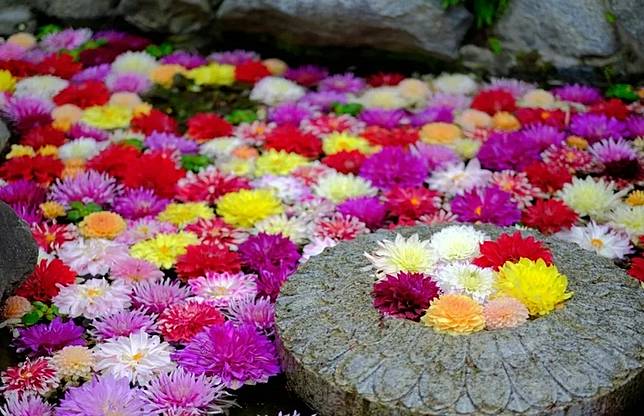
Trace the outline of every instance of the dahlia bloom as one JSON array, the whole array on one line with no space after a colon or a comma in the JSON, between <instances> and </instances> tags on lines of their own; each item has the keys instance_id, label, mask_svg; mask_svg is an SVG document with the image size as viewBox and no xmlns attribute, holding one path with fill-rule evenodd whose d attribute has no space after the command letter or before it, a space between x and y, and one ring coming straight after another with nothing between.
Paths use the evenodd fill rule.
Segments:
<instances>
[{"instance_id":1,"label":"dahlia bloom","mask_svg":"<svg viewBox=\"0 0 644 416\"><path fill-rule=\"evenodd\" d=\"M120 243L110 240L98 238L86 239L78 238L78 239L66 242L60 246L57 252L59 258L74 271L79 275L106 275L114 263L127 255L127 247Z\"/></svg>"},{"instance_id":2,"label":"dahlia bloom","mask_svg":"<svg viewBox=\"0 0 644 416\"><path fill-rule=\"evenodd\" d=\"M260 233L250 237L240 245L238 250L244 264L250 269L258 272L264 269L274 267L284 268L293 271L296 267L300 258L297 246L287 238L279 235L272 235L264 233Z\"/></svg>"},{"instance_id":3,"label":"dahlia bloom","mask_svg":"<svg viewBox=\"0 0 644 416\"><path fill-rule=\"evenodd\" d=\"M377 193L377 189L372 186L371 182L360 177L357 177L351 174L347 175L336 173L331 173L323 176L313 188L315 194L328 199L337 204L341 203L350 198L365 196L373 196Z\"/></svg>"},{"instance_id":4,"label":"dahlia bloom","mask_svg":"<svg viewBox=\"0 0 644 416\"><path fill-rule=\"evenodd\" d=\"M433 327L436 331L445 333L451 335L465 335L482 330L485 326L485 321L483 315L483 308L474 300L464 295L452 294L448 294L440 296L432 301L424 316L420 319L425 325Z\"/></svg>"},{"instance_id":5,"label":"dahlia bloom","mask_svg":"<svg viewBox=\"0 0 644 416\"><path fill-rule=\"evenodd\" d=\"M196 174L192 172L188 172L185 178L180 179L177 185L177 192L176 198L182 201L202 201L214 204L222 196L229 193L239 191L243 189L250 189L250 184L246 178L238 177L231 174L226 174L219 171L213 166L210 166Z\"/></svg>"},{"instance_id":6,"label":"dahlia bloom","mask_svg":"<svg viewBox=\"0 0 644 416\"><path fill-rule=\"evenodd\" d=\"M376 275L381 279L388 275L395 275L399 272L431 274L438 259L436 255L431 248L429 240L420 240L418 235L415 234L406 239L402 235L397 234L394 241L384 240L378 242L379 248L371 254L364 253L365 257L370 260L376 270Z\"/></svg>"},{"instance_id":7,"label":"dahlia bloom","mask_svg":"<svg viewBox=\"0 0 644 416\"><path fill-rule=\"evenodd\" d=\"M485 186L491 178L492 172L481 168L480 162L476 159L472 159L466 165L463 161L457 164L450 164L438 170L434 171L427 181L430 189L436 190L446 194L446 196L451 196L458 195L476 188Z\"/></svg>"},{"instance_id":8,"label":"dahlia bloom","mask_svg":"<svg viewBox=\"0 0 644 416\"><path fill-rule=\"evenodd\" d=\"M561 191L556 195L568 206L574 210L581 216L588 216L593 219L598 221L602 221L608 219L608 213L619 205L621 197L625 195L629 191L627 189L614 193L615 185L611 182L607 182L603 179L596 180L590 176L583 179L577 177L573 178L572 182L565 184Z\"/></svg>"},{"instance_id":9,"label":"dahlia bloom","mask_svg":"<svg viewBox=\"0 0 644 416\"><path fill-rule=\"evenodd\" d=\"M50 355L54 352L66 346L73 345L85 345L85 341L83 337L84 332L83 328L77 325L72 321L63 322L60 317L56 317L52 322L37 324L27 328L18 329L18 338L17 343L19 351L29 350L31 353L39 355Z\"/></svg>"},{"instance_id":10,"label":"dahlia bloom","mask_svg":"<svg viewBox=\"0 0 644 416\"><path fill-rule=\"evenodd\" d=\"M585 249L593 252L602 257L622 259L633 251L630 242L628 234L616 230L612 230L608 225L599 225L592 221L584 226L573 226L570 230L560 232L556 236L566 241L573 242Z\"/></svg>"},{"instance_id":11,"label":"dahlia bloom","mask_svg":"<svg viewBox=\"0 0 644 416\"><path fill-rule=\"evenodd\" d=\"M407 151L399 147L387 147L366 159L362 165L360 171L360 175L370 181L374 186L385 189L388 189L394 186L411 187L420 186L426 178L428 170L426 166L421 159L413 155Z\"/></svg>"},{"instance_id":12,"label":"dahlia bloom","mask_svg":"<svg viewBox=\"0 0 644 416\"><path fill-rule=\"evenodd\" d=\"M52 406L44 401L42 398L32 395L25 395L22 397L15 395L9 395L5 398L6 404L0 408L0 414L4 416L52 416L54 415Z\"/></svg>"},{"instance_id":13,"label":"dahlia bloom","mask_svg":"<svg viewBox=\"0 0 644 416\"><path fill-rule=\"evenodd\" d=\"M610 223L613 227L625 232L634 240L644 235L644 206L635 206L621 205L610 213Z\"/></svg>"},{"instance_id":14,"label":"dahlia bloom","mask_svg":"<svg viewBox=\"0 0 644 416\"><path fill-rule=\"evenodd\" d=\"M606 116L602 114L584 113L577 113L572 116L569 128L572 133L585 139L590 143L594 143L603 139L608 138L618 139L623 137L627 134L624 123L614 118Z\"/></svg>"},{"instance_id":15,"label":"dahlia bloom","mask_svg":"<svg viewBox=\"0 0 644 416\"><path fill-rule=\"evenodd\" d=\"M358 94L365 88L365 81L361 78L356 77L353 73L345 73L343 74L338 74L327 77L319 82L318 86L318 90L323 92L330 91L334 92Z\"/></svg>"},{"instance_id":16,"label":"dahlia bloom","mask_svg":"<svg viewBox=\"0 0 644 416\"><path fill-rule=\"evenodd\" d=\"M114 178L106 174L91 170L62 180L57 180L50 190L50 199L59 203L68 208L71 202L78 201L86 204L92 202L101 205L111 205L114 199L120 191L120 187Z\"/></svg>"},{"instance_id":17,"label":"dahlia bloom","mask_svg":"<svg viewBox=\"0 0 644 416\"><path fill-rule=\"evenodd\" d=\"M81 235L87 238L97 238L114 239L126 229L126 223L121 216L115 213L107 211L100 211L91 213L83 218L83 219L78 225L79 231Z\"/></svg>"},{"instance_id":18,"label":"dahlia bloom","mask_svg":"<svg viewBox=\"0 0 644 416\"><path fill-rule=\"evenodd\" d=\"M242 189L236 192L232 192L222 196L218 201L217 206L217 214L222 216L223 220L230 224L242 227L249 227L253 225L257 222L272 215L281 213L283 209L279 201L271 191L263 189L249 190Z\"/></svg>"},{"instance_id":19,"label":"dahlia bloom","mask_svg":"<svg viewBox=\"0 0 644 416\"><path fill-rule=\"evenodd\" d=\"M627 273L632 277L640 281L640 282L644 282L644 257L639 256L633 259L630 267Z\"/></svg>"},{"instance_id":20,"label":"dahlia bloom","mask_svg":"<svg viewBox=\"0 0 644 416\"><path fill-rule=\"evenodd\" d=\"M475 265L466 263L455 262L439 267L433 276L442 293L467 295L478 302L484 302L494 291L495 274L491 269L479 267Z\"/></svg>"},{"instance_id":21,"label":"dahlia bloom","mask_svg":"<svg viewBox=\"0 0 644 416\"><path fill-rule=\"evenodd\" d=\"M479 246L485 241L490 239L486 234L475 229L471 226L463 225L455 225L444 228L433 234L430 240L430 246L437 258L444 262L463 261L469 261L475 258L479 253Z\"/></svg>"},{"instance_id":22,"label":"dahlia bloom","mask_svg":"<svg viewBox=\"0 0 644 416\"><path fill-rule=\"evenodd\" d=\"M268 297L260 297L255 300L255 296L249 295L245 296L232 298L227 306L227 314L230 319L238 325L254 325L259 331L263 331L266 335L270 335L274 332L275 314L274 305Z\"/></svg>"},{"instance_id":23,"label":"dahlia bloom","mask_svg":"<svg viewBox=\"0 0 644 416\"><path fill-rule=\"evenodd\" d=\"M451 208L453 213L457 215L461 221L470 222L477 222L492 223L501 226L506 226L511 225L519 221L521 216L521 212L516 204L511 199L511 195L498 189L497 187L487 187L489 188L478 189L455 197L452 201Z\"/></svg>"},{"instance_id":24,"label":"dahlia bloom","mask_svg":"<svg viewBox=\"0 0 644 416\"><path fill-rule=\"evenodd\" d=\"M65 314L73 318L80 317L91 319L102 317L125 309L130 306L130 288L120 281L114 281L111 285L104 279L90 279L82 283L77 283L61 288L59 293L52 300L62 314Z\"/></svg>"},{"instance_id":25,"label":"dahlia bloom","mask_svg":"<svg viewBox=\"0 0 644 416\"><path fill-rule=\"evenodd\" d=\"M52 120L50 115L53 108L51 101L35 97L26 96L20 97L10 98L4 106L2 112L4 115L14 126L20 133L25 133L35 127L49 124Z\"/></svg>"},{"instance_id":26,"label":"dahlia bloom","mask_svg":"<svg viewBox=\"0 0 644 416\"><path fill-rule=\"evenodd\" d=\"M190 294L188 288L180 286L178 281L162 280L160 281L144 281L134 285L131 296L133 306L141 309L147 313L160 313L171 305L181 302L188 298Z\"/></svg>"},{"instance_id":27,"label":"dahlia bloom","mask_svg":"<svg viewBox=\"0 0 644 416\"><path fill-rule=\"evenodd\" d=\"M57 374L61 380L76 382L80 380L92 378L92 369L95 361L91 350L84 346L75 346L71 345L65 347L58 351L52 356L51 361L56 370Z\"/></svg>"},{"instance_id":28,"label":"dahlia bloom","mask_svg":"<svg viewBox=\"0 0 644 416\"><path fill-rule=\"evenodd\" d=\"M148 261L159 267L166 269L173 267L179 257L187 252L187 247L198 243L198 238L192 233L181 232L174 234L168 234L164 233L158 234L150 239L136 243L130 249L130 256Z\"/></svg>"},{"instance_id":29,"label":"dahlia bloom","mask_svg":"<svg viewBox=\"0 0 644 416\"><path fill-rule=\"evenodd\" d=\"M228 224L219 217L215 217L207 220L201 218L195 222L188 225L184 229L184 231L194 233L202 242L221 249L227 248L233 250L246 239L246 234L242 231Z\"/></svg>"},{"instance_id":30,"label":"dahlia bloom","mask_svg":"<svg viewBox=\"0 0 644 416\"><path fill-rule=\"evenodd\" d=\"M156 325L154 321L155 316L147 315L140 310L123 310L112 314L95 319L92 323L95 329L92 333L100 340L105 340L125 336L142 331L149 332L156 332Z\"/></svg>"},{"instance_id":31,"label":"dahlia bloom","mask_svg":"<svg viewBox=\"0 0 644 416\"><path fill-rule=\"evenodd\" d=\"M189 341L197 334L205 328L214 325L221 325L224 321L224 317L218 309L210 303L202 302L195 300L189 300L185 302L172 305L165 309L159 316L157 323L159 331L166 341L184 343Z\"/></svg>"},{"instance_id":32,"label":"dahlia bloom","mask_svg":"<svg viewBox=\"0 0 644 416\"><path fill-rule=\"evenodd\" d=\"M127 283L133 284L142 281L157 281L164 277L163 272L153 264L147 261L126 256L113 265L110 271L110 278L117 280L121 280Z\"/></svg>"},{"instance_id":33,"label":"dahlia bloom","mask_svg":"<svg viewBox=\"0 0 644 416\"><path fill-rule=\"evenodd\" d=\"M40 357L33 360L27 359L21 363L15 366L6 369L0 373L0 379L3 385L0 389L5 395L10 396L14 395L25 397L32 393L43 395L49 394L59 386L59 379L54 368L48 358Z\"/></svg>"},{"instance_id":34,"label":"dahlia bloom","mask_svg":"<svg viewBox=\"0 0 644 416\"><path fill-rule=\"evenodd\" d=\"M127 378L117 378L108 373L107 375L98 376L78 387L72 387L68 389L56 412L56 416L103 416L108 412L112 414L121 414L129 416L144 416L148 414L142 410L143 402L140 398L140 390L132 389Z\"/></svg>"},{"instance_id":35,"label":"dahlia bloom","mask_svg":"<svg viewBox=\"0 0 644 416\"><path fill-rule=\"evenodd\" d=\"M166 206L163 211L156 216L158 220L173 224L180 228L184 227L186 225L201 219L211 219L214 215L213 210L204 202L186 202L184 203L171 203Z\"/></svg>"},{"instance_id":36,"label":"dahlia bloom","mask_svg":"<svg viewBox=\"0 0 644 416\"><path fill-rule=\"evenodd\" d=\"M384 315L405 319L418 320L429 306L431 300L438 296L439 289L434 280L421 273L399 273L396 275L388 275L383 279L377 282L374 286L372 295L374 307Z\"/></svg>"},{"instance_id":37,"label":"dahlia bloom","mask_svg":"<svg viewBox=\"0 0 644 416\"><path fill-rule=\"evenodd\" d=\"M482 145L477 156L484 168L495 170L505 170L507 169L520 170L532 162L537 161L539 157L540 146L521 133L493 133Z\"/></svg>"},{"instance_id":38,"label":"dahlia bloom","mask_svg":"<svg viewBox=\"0 0 644 416\"><path fill-rule=\"evenodd\" d=\"M601 100L602 96L600 91L597 88L580 84L567 84L561 87L555 88L551 92L560 100L573 102L588 105L593 104Z\"/></svg>"},{"instance_id":39,"label":"dahlia bloom","mask_svg":"<svg viewBox=\"0 0 644 416\"><path fill-rule=\"evenodd\" d=\"M177 361L180 367L194 374L217 377L229 388L236 389L245 384L253 384L259 382L266 382L270 376L278 374L280 370L274 346L266 337L257 333L254 326L248 325L236 326L231 322L227 322L222 325L215 325L196 335L183 350L176 352L173 356L173 360Z\"/></svg>"},{"instance_id":40,"label":"dahlia bloom","mask_svg":"<svg viewBox=\"0 0 644 416\"><path fill-rule=\"evenodd\" d=\"M518 230L514 234L510 235L506 233L501 234L495 241L485 241L480 244L480 256L474 259L473 263L478 266L498 270L507 262L516 262L523 258L535 261L540 259L544 261L546 265L551 265L553 262L551 251L533 237L529 236L524 238Z\"/></svg>"},{"instance_id":41,"label":"dahlia bloom","mask_svg":"<svg viewBox=\"0 0 644 416\"><path fill-rule=\"evenodd\" d=\"M135 220L128 221L128 228L115 240L118 242L127 245L132 245L142 241L151 239L161 234L173 234L177 232L177 228L171 224L158 221L149 217L146 217Z\"/></svg>"},{"instance_id":42,"label":"dahlia bloom","mask_svg":"<svg viewBox=\"0 0 644 416\"><path fill-rule=\"evenodd\" d=\"M386 214L386 206L380 203L378 197L366 197L349 198L337 206L337 211L346 216L351 216L356 218L367 225L371 229L377 229L384 221Z\"/></svg>"},{"instance_id":43,"label":"dahlia bloom","mask_svg":"<svg viewBox=\"0 0 644 416\"><path fill-rule=\"evenodd\" d=\"M458 164L461 160L457 153L449 147L437 144L415 143L410 149L413 154L421 158L427 166L429 171L431 172L442 169L450 165Z\"/></svg>"},{"instance_id":44,"label":"dahlia bloom","mask_svg":"<svg viewBox=\"0 0 644 416\"><path fill-rule=\"evenodd\" d=\"M484 306L483 314L485 319L486 327L491 330L500 329L513 328L523 324L527 321L529 314L525 305L516 299L511 297L503 296L488 301Z\"/></svg>"},{"instance_id":45,"label":"dahlia bloom","mask_svg":"<svg viewBox=\"0 0 644 416\"><path fill-rule=\"evenodd\" d=\"M75 282L76 274L59 259L54 259L50 261L43 259L36 266L34 270L18 288L15 293L20 296L36 301L45 302L49 301L58 294L61 287L67 286Z\"/></svg>"},{"instance_id":46,"label":"dahlia bloom","mask_svg":"<svg viewBox=\"0 0 644 416\"><path fill-rule=\"evenodd\" d=\"M255 84L251 92L250 97L252 100L261 102L268 105L274 105L288 101L295 101L303 97L306 91L303 87L287 79L270 76L262 79Z\"/></svg>"}]
</instances>

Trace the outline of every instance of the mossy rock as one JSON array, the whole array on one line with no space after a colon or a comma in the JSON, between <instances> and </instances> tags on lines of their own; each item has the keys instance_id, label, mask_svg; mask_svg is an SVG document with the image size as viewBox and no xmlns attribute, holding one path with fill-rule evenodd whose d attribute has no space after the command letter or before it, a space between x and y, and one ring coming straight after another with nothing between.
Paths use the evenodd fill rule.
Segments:
<instances>
[{"instance_id":1,"label":"mossy rock","mask_svg":"<svg viewBox=\"0 0 644 416\"><path fill-rule=\"evenodd\" d=\"M372 305L371 290L376 278L364 268L370 264L362 253L373 251L378 240L395 237L395 232L380 231L337 246L310 260L285 284L277 301L276 314L279 353L289 387L323 415L437 415L496 414L617 415L636 408L644 383L644 297L637 283L611 262L568 243L529 232L545 242L553 252L555 264L569 279L569 288L575 295L560 309L513 329L480 332L466 336L445 335L414 321L382 318ZM422 227L396 230L406 236L417 233L425 240L442 227ZM476 226L494 238L505 230L492 226Z\"/></svg>"}]
</instances>

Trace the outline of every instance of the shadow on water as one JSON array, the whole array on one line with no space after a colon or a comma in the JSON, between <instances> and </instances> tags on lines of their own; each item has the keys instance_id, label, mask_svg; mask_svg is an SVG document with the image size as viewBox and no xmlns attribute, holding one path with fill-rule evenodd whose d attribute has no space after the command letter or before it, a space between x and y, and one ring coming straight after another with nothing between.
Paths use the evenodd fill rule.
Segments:
<instances>
[{"instance_id":1,"label":"shadow on water","mask_svg":"<svg viewBox=\"0 0 644 416\"><path fill-rule=\"evenodd\" d=\"M315 412L303 402L294 394L286 389L286 382L284 376L272 377L268 383L245 387L235 393L237 406L230 409L230 416L276 416L280 411L284 414L292 414L295 410L302 416L311 416Z\"/></svg>"}]
</instances>

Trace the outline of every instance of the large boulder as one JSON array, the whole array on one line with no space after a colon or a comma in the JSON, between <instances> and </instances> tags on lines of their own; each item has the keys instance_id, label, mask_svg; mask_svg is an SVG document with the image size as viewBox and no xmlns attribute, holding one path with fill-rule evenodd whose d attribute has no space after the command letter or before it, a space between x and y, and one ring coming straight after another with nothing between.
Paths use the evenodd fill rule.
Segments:
<instances>
[{"instance_id":1,"label":"large boulder","mask_svg":"<svg viewBox=\"0 0 644 416\"><path fill-rule=\"evenodd\" d=\"M637 64L640 71L644 68L644 3L640 0L611 0L608 2L611 13L614 15L618 34L623 45L627 47L637 60Z\"/></svg>"},{"instance_id":2,"label":"large boulder","mask_svg":"<svg viewBox=\"0 0 644 416\"><path fill-rule=\"evenodd\" d=\"M17 2L14 0L0 0L0 35L6 36L21 31L33 31L36 26L36 21L29 7L22 2Z\"/></svg>"},{"instance_id":3,"label":"large boulder","mask_svg":"<svg viewBox=\"0 0 644 416\"><path fill-rule=\"evenodd\" d=\"M212 23L218 5L222 0L122 0L119 6L119 12L124 16L125 20L143 30L176 34L191 33L205 28Z\"/></svg>"},{"instance_id":4,"label":"large boulder","mask_svg":"<svg viewBox=\"0 0 644 416\"><path fill-rule=\"evenodd\" d=\"M10 138L10 132L3 120L0 120L0 155L7 144Z\"/></svg>"},{"instance_id":5,"label":"large boulder","mask_svg":"<svg viewBox=\"0 0 644 416\"><path fill-rule=\"evenodd\" d=\"M38 248L29 228L6 203L0 201L0 299L10 295L13 291L34 269L38 256Z\"/></svg>"},{"instance_id":6,"label":"large boulder","mask_svg":"<svg viewBox=\"0 0 644 416\"><path fill-rule=\"evenodd\" d=\"M115 8L119 0L27 0L26 3L30 3L34 8L42 13L59 19L71 21L94 19L103 19L109 16L114 16L116 12Z\"/></svg>"},{"instance_id":7,"label":"large boulder","mask_svg":"<svg viewBox=\"0 0 644 416\"><path fill-rule=\"evenodd\" d=\"M315 46L368 47L400 52L422 52L439 58L452 59L456 57L459 45L469 27L472 20L470 13L461 6L444 9L439 0L410 0L402 1L380 0L224 0L217 13L218 25L225 30L265 33L300 44Z\"/></svg>"}]
</instances>

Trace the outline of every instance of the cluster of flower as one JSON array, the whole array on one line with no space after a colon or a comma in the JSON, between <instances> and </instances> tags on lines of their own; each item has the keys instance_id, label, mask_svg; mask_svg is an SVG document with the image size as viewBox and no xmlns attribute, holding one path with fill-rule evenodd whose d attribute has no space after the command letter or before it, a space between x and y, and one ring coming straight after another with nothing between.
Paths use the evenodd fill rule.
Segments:
<instances>
[{"instance_id":1,"label":"cluster of flower","mask_svg":"<svg viewBox=\"0 0 644 416\"><path fill-rule=\"evenodd\" d=\"M129 414L205 414L219 411L227 402L226 391L266 380L279 371L273 339L273 304L284 281L305 261L337 243L380 228L459 221L526 226L573 241L606 257L632 259L631 275L643 281L644 194L641 190L644 119L640 103L606 98L593 86L567 85L548 91L518 80L495 79L485 83L463 74L416 78L386 72L363 77L351 73L333 74L318 66L288 67L284 62L245 51L222 52L204 56L183 51L167 52L143 38L119 32L69 28L39 37L19 32L0 44L0 111L17 138L0 167L0 197L29 224L41 251L36 270L3 305L4 325L12 329L22 362L2 372L3 394L9 398L4 413L39 415ZM246 106L219 112L217 107L187 114L171 105L151 105L156 93L178 88L200 93L239 94Z\"/></svg>"},{"instance_id":2,"label":"cluster of flower","mask_svg":"<svg viewBox=\"0 0 644 416\"><path fill-rule=\"evenodd\" d=\"M420 240L417 234L406 239L398 233L394 241L384 240L379 242L379 248L372 254L364 253L372 263L379 278L373 289L374 305L384 315L421 321L439 331L455 335L472 333L486 328L490 330L515 327L524 323L528 318L546 315L571 296L567 290L567 277L559 273L552 260L552 253L533 237L524 238L518 231L511 235L502 233L497 240L490 240L489 236L469 226L453 225L433 234L430 240Z\"/></svg>"}]
</instances>

